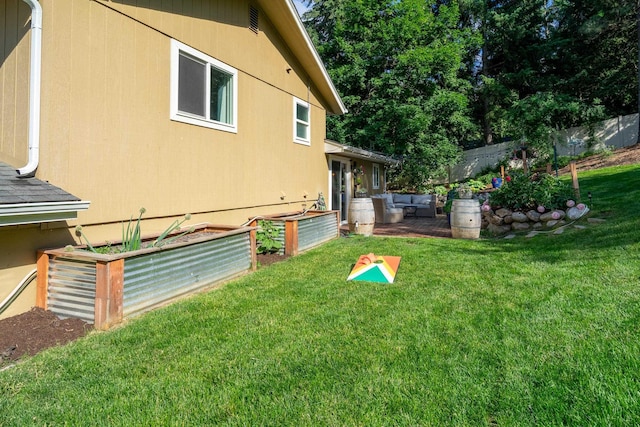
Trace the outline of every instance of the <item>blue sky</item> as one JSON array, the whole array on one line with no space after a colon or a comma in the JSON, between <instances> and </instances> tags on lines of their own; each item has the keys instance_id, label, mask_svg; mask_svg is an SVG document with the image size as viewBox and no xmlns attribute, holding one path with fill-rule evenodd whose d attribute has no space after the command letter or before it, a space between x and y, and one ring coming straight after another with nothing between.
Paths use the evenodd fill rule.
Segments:
<instances>
[{"instance_id":1,"label":"blue sky","mask_svg":"<svg viewBox=\"0 0 640 427\"><path fill-rule=\"evenodd\" d=\"M303 2L303 0L295 0L293 1L297 9L299 14L302 15L308 8L302 4Z\"/></svg>"}]
</instances>

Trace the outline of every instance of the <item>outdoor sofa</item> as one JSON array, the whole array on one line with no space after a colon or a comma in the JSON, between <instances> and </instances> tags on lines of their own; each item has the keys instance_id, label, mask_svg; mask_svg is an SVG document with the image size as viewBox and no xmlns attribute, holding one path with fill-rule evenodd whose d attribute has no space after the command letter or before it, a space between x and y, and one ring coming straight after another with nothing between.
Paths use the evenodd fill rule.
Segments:
<instances>
[{"instance_id":1,"label":"outdoor sofa","mask_svg":"<svg viewBox=\"0 0 640 427\"><path fill-rule=\"evenodd\" d=\"M404 209L410 206L415 207L415 216L420 217L436 218L436 196L429 194L410 194L390 193L386 193L376 196L385 200L387 208L397 208Z\"/></svg>"}]
</instances>

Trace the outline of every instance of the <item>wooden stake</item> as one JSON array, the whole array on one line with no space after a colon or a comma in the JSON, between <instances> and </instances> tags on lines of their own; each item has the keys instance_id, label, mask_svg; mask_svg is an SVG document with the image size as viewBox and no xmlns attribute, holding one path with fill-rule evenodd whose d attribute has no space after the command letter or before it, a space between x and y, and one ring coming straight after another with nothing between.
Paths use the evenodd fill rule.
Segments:
<instances>
[{"instance_id":1,"label":"wooden stake","mask_svg":"<svg viewBox=\"0 0 640 427\"><path fill-rule=\"evenodd\" d=\"M546 168L546 173L550 175L551 173L552 175L552 167L551 163L547 163Z\"/></svg>"},{"instance_id":2,"label":"wooden stake","mask_svg":"<svg viewBox=\"0 0 640 427\"><path fill-rule=\"evenodd\" d=\"M570 164L570 169L572 180L574 192L577 201L580 201L580 194L579 185L575 161L571 161Z\"/></svg>"},{"instance_id":3,"label":"wooden stake","mask_svg":"<svg viewBox=\"0 0 640 427\"><path fill-rule=\"evenodd\" d=\"M501 177L504 183L505 175L505 169L503 165L502 164L500 168L501 172Z\"/></svg>"},{"instance_id":4,"label":"wooden stake","mask_svg":"<svg viewBox=\"0 0 640 427\"><path fill-rule=\"evenodd\" d=\"M522 150L522 154L523 168L524 173L527 174L528 172L527 160L526 155L526 150Z\"/></svg>"}]
</instances>

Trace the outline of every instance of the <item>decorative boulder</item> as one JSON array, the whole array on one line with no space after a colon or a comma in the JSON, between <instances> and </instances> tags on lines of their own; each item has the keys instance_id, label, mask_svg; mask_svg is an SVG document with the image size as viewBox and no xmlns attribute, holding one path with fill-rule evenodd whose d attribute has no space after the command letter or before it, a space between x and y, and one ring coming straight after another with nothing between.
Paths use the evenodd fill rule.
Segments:
<instances>
[{"instance_id":1,"label":"decorative boulder","mask_svg":"<svg viewBox=\"0 0 640 427\"><path fill-rule=\"evenodd\" d=\"M514 212L511 216L514 222L523 223L527 222L528 220L527 215L522 212Z\"/></svg>"},{"instance_id":2,"label":"decorative boulder","mask_svg":"<svg viewBox=\"0 0 640 427\"><path fill-rule=\"evenodd\" d=\"M539 220L545 222L552 220L553 220L552 216L552 212L550 211L551 212L546 212L540 215L540 216Z\"/></svg>"},{"instance_id":3,"label":"decorative boulder","mask_svg":"<svg viewBox=\"0 0 640 427\"><path fill-rule=\"evenodd\" d=\"M504 222L504 218L501 217L497 215L491 215L489 218L489 223L496 225L502 225Z\"/></svg>"},{"instance_id":4,"label":"decorative boulder","mask_svg":"<svg viewBox=\"0 0 640 427\"><path fill-rule=\"evenodd\" d=\"M514 221L511 215L506 215L508 216L503 217L504 224L510 224L514 222Z\"/></svg>"},{"instance_id":5,"label":"decorative boulder","mask_svg":"<svg viewBox=\"0 0 640 427\"><path fill-rule=\"evenodd\" d=\"M540 219L540 213L534 210L529 210L526 214L527 218L533 222L538 222Z\"/></svg>"},{"instance_id":6,"label":"decorative boulder","mask_svg":"<svg viewBox=\"0 0 640 427\"><path fill-rule=\"evenodd\" d=\"M497 225L492 223L488 225L487 230L490 234L495 235L502 235L508 233L511 229L511 227L507 225Z\"/></svg>"},{"instance_id":7,"label":"decorative boulder","mask_svg":"<svg viewBox=\"0 0 640 427\"><path fill-rule=\"evenodd\" d=\"M568 219L570 220L574 220L578 219L584 215L589 211L589 209L585 207L582 209L577 208L579 207L572 207L568 209L566 214Z\"/></svg>"},{"instance_id":8,"label":"decorative boulder","mask_svg":"<svg viewBox=\"0 0 640 427\"><path fill-rule=\"evenodd\" d=\"M512 215L513 212L510 210L505 208L501 208L495 211L496 215L501 216L499 217L504 217Z\"/></svg>"},{"instance_id":9,"label":"decorative boulder","mask_svg":"<svg viewBox=\"0 0 640 427\"><path fill-rule=\"evenodd\" d=\"M515 231L521 231L530 229L530 224L527 222L515 222L511 224L512 229Z\"/></svg>"}]
</instances>

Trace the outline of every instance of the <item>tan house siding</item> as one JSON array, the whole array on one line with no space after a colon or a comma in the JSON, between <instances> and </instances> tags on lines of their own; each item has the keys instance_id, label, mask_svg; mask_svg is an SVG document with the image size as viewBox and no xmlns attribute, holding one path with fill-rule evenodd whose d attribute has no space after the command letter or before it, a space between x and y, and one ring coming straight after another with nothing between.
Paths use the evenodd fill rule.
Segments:
<instances>
[{"instance_id":1,"label":"tan house siding","mask_svg":"<svg viewBox=\"0 0 640 427\"><path fill-rule=\"evenodd\" d=\"M30 8L21 0L4 0L0 7L0 161L23 165L27 159L27 148L29 104L20 101L28 99L29 93L30 42L29 27Z\"/></svg>"},{"instance_id":2,"label":"tan house siding","mask_svg":"<svg viewBox=\"0 0 640 427\"><path fill-rule=\"evenodd\" d=\"M322 154L326 113L295 72L285 72L294 60L285 58L271 41L282 42L265 18L261 19L262 32L257 36L248 29L248 2L213 2L212 9L229 21L222 25L185 16L175 16L150 7L136 14L144 25L123 13L137 11L130 6L113 3L122 13L88 0L56 2L50 14L45 8L45 26L55 27L53 37L45 37L44 51L46 68L43 89L42 159L39 173L74 194L92 201L91 209L81 215L80 221L86 223L107 222L127 217L144 204L150 215L181 215L186 207L192 212L211 212L281 204L281 192L287 193L286 202L301 200L302 190L314 195L323 189L326 166ZM180 35L176 39L234 67L239 71L238 134L229 133L169 120L170 30ZM308 147L292 143L293 96L311 100L312 144ZM197 35L208 30L214 35L207 44ZM70 45L67 54L57 51L58 40ZM218 38L235 43L221 43ZM192 20L194 29L187 32Z\"/></svg>"},{"instance_id":3,"label":"tan house siding","mask_svg":"<svg viewBox=\"0 0 640 427\"><path fill-rule=\"evenodd\" d=\"M88 211L80 212L77 221L20 227L0 227L0 301L35 267L35 249L62 245L79 241L72 228L81 223L92 241L116 240L121 234L121 222L138 213L140 206L147 209L142 233L161 231L176 218L192 212L191 223L204 222L238 225L255 215L297 210L310 205L320 192L328 193L327 166L324 150L326 102L267 15L261 12L258 35L249 29L249 0L143 1L43 0L42 90L40 161L36 176L92 203ZM238 111L237 134L170 120L171 39L194 48L238 70ZM8 119L4 114L11 102L2 99L2 145L0 159L19 168L27 161L27 95ZM27 25L13 47L3 56L1 84L19 87L10 91L28 91L29 41ZM293 143L294 97L310 102L311 145ZM31 286L3 317L33 306ZM20 117L19 131L4 129ZM20 5L24 20L28 22L29 10ZM11 149L4 147L10 138ZM23 1L7 0L18 5ZM28 244L17 243L27 238Z\"/></svg>"}]
</instances>

